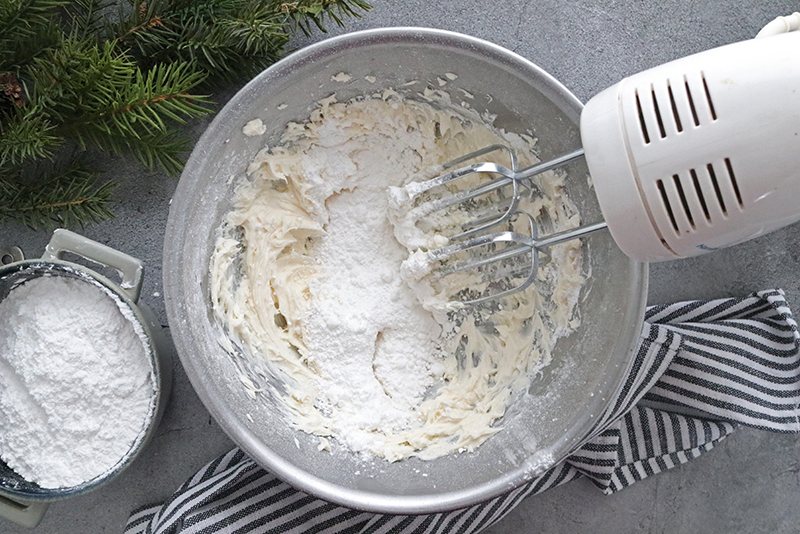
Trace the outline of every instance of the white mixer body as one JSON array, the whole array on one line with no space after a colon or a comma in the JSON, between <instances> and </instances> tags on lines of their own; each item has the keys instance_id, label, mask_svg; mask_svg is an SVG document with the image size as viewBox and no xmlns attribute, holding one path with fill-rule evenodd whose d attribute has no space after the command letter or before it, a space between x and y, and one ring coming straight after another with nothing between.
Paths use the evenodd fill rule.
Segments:
<instances>
[{"instance_id":1,"label":"white mixer body","mask_svg":"<svg viewBox=\"0 0 800 534\"><path fill-rule=\"evenodd\" d=\"M800 32L792 32L728 45L667 63L627 78L590 99L581 116L581 134L587 162L603 215L617 244L628 256L641 261L661 261L693 256L748 240L800 220Z\"/></svg>"}]
</instances>

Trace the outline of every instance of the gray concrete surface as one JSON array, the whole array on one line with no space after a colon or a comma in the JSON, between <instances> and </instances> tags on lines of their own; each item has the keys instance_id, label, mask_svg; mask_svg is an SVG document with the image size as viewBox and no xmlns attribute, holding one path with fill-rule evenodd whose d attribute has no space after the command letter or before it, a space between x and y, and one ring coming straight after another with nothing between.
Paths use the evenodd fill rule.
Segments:
<instances>
[{"instance_id":1,"label":"gray concrete surface","mask_svg":"<svg viewBox=\"0 0 800 534\"><path fill-rule=\"evenodd\" d=\"M510 48L549 71L585 102L595 93L626 75L693 52L751 37L772 18L800 10L799 1L779 0L583 0L551 0L487 2L478 0L406 1L375 1L374 9L359 21L349 22L345 31L386 26L425 26L460 31ZM641 482L613 496L604 496L586 481L577 481L525 500L502 521L485 531L489 534L541 532L568 533L694 533L800 533L800 437L740 428L717 448L687 464ZM173 393L157 435L141 457L118 479L88 495L53 504L36 532L66 534L120 532L131 509L164 499L200 466L233 445L199 401L176 359ZM794 310L800 310L800 226L796 225L750 242L697 259L651 266L650 303L739 295L771 287L783 287ZM177 180L109 159L105 164L107 176L122 183L115 200L116 219L84 228L82 234L142 259L147 267L142 298L166 324L161 277L162 243L170 198ZM34 232L8 221L0 224L0 245L19 244L31 258L41 254L49 236L46 232ZM0 519L0 533L18 534L26 531ZM293 42L298 47L325 37L317 34ZM208 120L191 125L198 136Z\"/></svg>"}]
</instances>

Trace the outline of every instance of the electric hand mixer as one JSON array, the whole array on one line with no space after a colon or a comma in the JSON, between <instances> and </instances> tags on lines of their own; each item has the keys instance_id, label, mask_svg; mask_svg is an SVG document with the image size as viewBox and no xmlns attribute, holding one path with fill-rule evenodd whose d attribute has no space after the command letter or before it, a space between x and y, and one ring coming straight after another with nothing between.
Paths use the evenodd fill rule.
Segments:
<instances>
[{"instance_id":1,"label":"electric hand mixer","mask_svg":"<svg viewBox=\"0 0 800 534\"><path fill-rule=\"evenodd\" d=\"M463 302L473 304L523 290L536 279L538 251L607 228L620 249L633 259L649 262L691 257L754 238L800 219L800 32L791 32L728 45L676 60L629 77L593 97L584 108L579 122L583 148L541 164L518 171L514 153L505 146L491 146L445 165L445 170L497 150L508 152L511 165L483 161L401 188L407 217L420 217L455 205L468 206L470 200L501 188L512 189L497 216L482 216L463 207L472 219L454 236L437 240L445 245L425 252L425 262L445 262L434 270L438 277L475 269L525 253L529 255L527 278L522 282ZM584 156L605 221L539 238L535 219L517 209L522 193L536 189L529 178ZM493 177L491 181L429 201L424 192L484 172ZM527 230L488 231L519 216L527 217ZM447 263L448 259L463 251L472 251L467 259ZM411 205L414 198L426 200L421 204Z\"/></svg>"}]
</instances>

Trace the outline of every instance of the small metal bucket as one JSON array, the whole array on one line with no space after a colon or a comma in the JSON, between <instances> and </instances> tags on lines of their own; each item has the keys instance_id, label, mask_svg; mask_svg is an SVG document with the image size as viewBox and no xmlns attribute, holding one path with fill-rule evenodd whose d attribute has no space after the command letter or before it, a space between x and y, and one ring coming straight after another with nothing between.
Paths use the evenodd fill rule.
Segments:
<instances>
[{"instance_id":1,"label":"small metal bucket","mask_svg":"<svg viewBox=\"0 0 800 534\"><path fill-rule=\"evenodd\" d=\"M154 380L154 395L149 416L139 436L125 456L120 459L114 467L102 474L77 486L52 489L45 489L24 479L0 460L0 515L20 525L31 528L40 522L50 502L86 493L99 487L119 474L134 460L152 437L164 410L169 394L172 370L171 353L160 324L151 310L139 300L143 278L144 269L142 261L67 230L60 229L55 231L41 259L25 260L21 249L14 247L0 252L0 302L13 290L28 280L44 276L61 276L79 280L105 288L118 298L120 303L128 308L144 333ZM112 268L121 276L119 284L86 267L61 259L65 253L72 253L103 266Z\"/></svg>"}]
</instances>

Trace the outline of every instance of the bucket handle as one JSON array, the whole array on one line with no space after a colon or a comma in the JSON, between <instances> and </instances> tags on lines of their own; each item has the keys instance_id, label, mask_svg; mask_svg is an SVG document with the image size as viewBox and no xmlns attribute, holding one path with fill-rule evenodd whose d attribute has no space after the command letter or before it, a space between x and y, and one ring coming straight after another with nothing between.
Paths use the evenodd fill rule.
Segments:
<instances>
[{"instance_id":1,"label":"bucket handle","mask_svg":"<svg viewBox=\"0 0 800 534\"><path fill-rule=\"evenodd\" d=\"M11 247L6 249L0 249L0 266L24 260L24 254L21 248L16 246Z\"/></svg>"},{"instance_id":2,"label":"bucket handle","mask_svg":"<svg viewBox=\"0 0 800 534\"><path fill-rule=\"evenodd\" d=\"M76 254L91 261L113 268L118 272L121 278L120 288L134 303L138 302L143 280L144 266L141 261L117 250L65 229L56 229L50 241L46 247L42 259L47 260L61 260L64 253L68 252Z\"/></svg>"},{"instance_id":3,"label":"bucket handle","mask_svg":"<svg viewBox=\"0 0 800 534\"><path fill-rule=\"evenodd\" d=\"M45 502L20 502L12 499L0 493L0 517L7 519L20 526L31 529L35 527L40 523L48 508L49 503Z\"/></svg>"}]
</instances>

